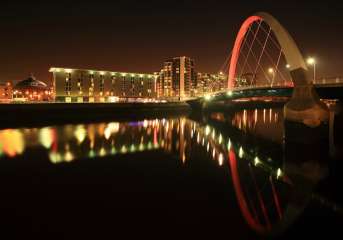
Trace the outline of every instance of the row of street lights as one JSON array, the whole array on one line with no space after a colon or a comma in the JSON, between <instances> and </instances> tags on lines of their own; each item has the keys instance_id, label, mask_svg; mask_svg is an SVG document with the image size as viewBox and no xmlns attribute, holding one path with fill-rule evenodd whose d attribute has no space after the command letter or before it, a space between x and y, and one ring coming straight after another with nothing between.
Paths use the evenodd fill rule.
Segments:
<instances>
[{"instance_id":1,"label":"row of street lights","mask_svg":"<svg viewBox=\"0 0 343 240\"><path fill-rule=\"evenodd\" d=\"M312 65L313 67L313 83L316 79L316 59L313 57L308 57L306 61L308 65ZM275 69L271 67L269 69L268 67L268 72L272 77L272 81L274 80L275 74ZM290 69L290 64L286 64L285 68ZM223 72L218 73L221 75L223 75Z\"/></svg>"},{"instance_id":2,"label":"row of street lights","mask_svg":"<svg viewBox=\"0 0 343 240\"><path fill-rule=\"evenodd\" d=\"M316 61L314 57L308 57L306 61L308 65L312 65L313 67L313 81L317 80L316 79ZM268 69L268 73L272 75L273 79L274 77L275 72L274 67L273 69L272 67ZM288 64L286 64L286 68L289 69L291 66Z\"/></svg>"}]
</instances>

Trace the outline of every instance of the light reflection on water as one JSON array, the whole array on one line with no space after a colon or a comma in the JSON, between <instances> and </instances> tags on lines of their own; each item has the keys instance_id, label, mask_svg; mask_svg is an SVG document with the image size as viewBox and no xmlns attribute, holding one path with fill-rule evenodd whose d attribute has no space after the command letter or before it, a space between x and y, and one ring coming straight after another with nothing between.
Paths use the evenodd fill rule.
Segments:
<instances>
[{"instance_id":1,"label":"light reflection on water","mask_svg":"<svg viewBox=\"0 0 343 240\"><path fill-rule=\"evenodd\" d=\"M281 112L283 110L279 109L275 109L269 108L271 109L250 109L235 113L232 122L233 125L244 131L256 131L256 129L260 126L264 126L268 125L269 126L282 123L283 119Z\"/></svg>"},{"instance_id":2,"label":"light reflection on water","mask_svg":"<svg viewBox=\"0 0 343 240\"><path fill-rule=\"evenodd\" d=\"M158 119L133 122L116 122L82 125L84 124L49 127L25 129L12 129L0 130L0 152L2 158L6 157L11 158L21 156L25 157L25 151L39 147L44 148L48 154L51 163L70 162L79 159L99 157L120 154L130 154L138 152L157 150L161 150L172 153L176 153L181 161L185 162L190 155L190 149L193 138L199 146L203 146L213 159L221 166L224 164L224 159L227 159L229 150L233 147L237 151L240 158L246 157L250 159L254 165L259 165L263 166L262 162L266 162L267 157L270 163L270 156L258 156L258 152L247 151L246 147L232 141L228 136L224 137L218 130L208 125L204 125L186 118L176 118L174 119ZM277 167L274 172L276 176ZM262 159L257 162L256 159Z\"/></svg>"},{"instance_id":3,"label":"light reflection on water","mask_svg":"<svg viewBox=\"0 0 343 240\"><path fill-rule=\"evenodd\" d=\"M210 117L212 119L221 122L227 122L231 125L237 128L245 133L250 133L267 139L275 142L282 143L283 135L283 118L282 109L274 109L271 108L267 109L250 109L239 111L233 114L233 116L227 117L224 113L218 112L212 113Z\"/></svg>"},{"instance_id":4,"label":"light reflection on water","mask_svg":"<svg viewBox=\"0 0 343 240\"><path fill-rule=\"evenodd\" d=\"M5 155L10 156L8 157L13 157L19 154L22 154L25 148L25 142L23 138L23 132L19 130L15 130L9 129L8 130L4 130L0 131L0 156Z\"/></svg>"},{"instance_id":5,"label":"light reflection on water","mask_svg":"<svg viewBox=\"0 0 343 240\"><path fill-rule=\"evenodd\" d=\"M26 129L12 129L0 130L0 150L2 157L13 157L25 155L25 151L42 146L48 153L49 159L52 163L69 162L77 159L118 154L132 153L138 151L146 151L161 148L165 143L167 148L169 147L163 137L168 135L168 131L161 131L166 124L174 124L174 120L169 122L156 120L146 120L138 122L130 122L122 123L116 122L82 125L84 124L62 126Z\"/></svg>"},{"instance_id":6,"label":"light reflection on water","mask_svg":"<svg viewBox=\"0 0 343 240\"><path fill-rule=\"evenodd\" d=\"M12 129L0 130L0 161L5 159L9 161L13 158L25 158L26 154L33 149L39 149L45 152L47 160L54 164L66 164L96 157L114 157L118 155L133 155L140 152L161 151L177 156L180 164L186 164L192 154L192 149L200 147L208 159L215 162L218 167L227 169L231 176L231 180L242 215L249 227L259 233L266 233L272 231L274 225L278 225L284 217L287 207L289 190L291 186L291 181L284 170L280 159L273 160L271 156L261 152L259 146L252 147L234 136L230 136L230 132L221 130L205 123L201 123L182 117L183 118L160 119L126 122L116 122L57 126L38 128ZM245 132L253 132L259 135L269 134L269 132L276 131L271 139L278 142L282 132L282 117L279 110L263 109L259 110L245 110L234 115L230 120L219 114L211 116L218 121L231 121L232 125Z\"/></svg>"},{"instance_id":7,"label":"light reflection on water","mask_svg":"<svg viewBox=\"0 0 343 240\"><path fill-rule=\"evenodd\" d=\"M312 195L312 182L308 181L313 175L313 166L321 168L308 153L304 155L308 161L302 161L299 147L295 153L298 162L310 171L304 173L296 164L287 166L282 148L283 136L284 131L282 111L278 109L259 109L243 110L232 115L220 112L210 114L210 121L197 122L184 117L176 118L121 122L115 122L88 124L80 124L34 128L8 129L0 130L0 163L6 173L6 166L11 165L16 173L18 165L33 160L36 156L41 162L46 161L51 169L61 169L68 172L74 166L79 166L87 159L93 159L90 172L95 165L100 166L105 160L114 164L119 157L130 160L135 165L138 161L144 164L141 153L148 152L147 156L157 157L159 163L174 161L179 168L173 169L166 168L174 183L174 175L180 175L180 170L193 168L195 161L205 161L210 164L199 165L205 173L212 172L211 178L216 178L218 174L223 174L229 185L224 185L230 189L222 189L223 192L234 192L236 203L226 202L230 212L239 211L247 226L255 232L262 234L268 234L284 230L296 219L308 202L308 196L313 196L323 202L327 200L319 195ZM342 208L333 204L331 208L342 213ZM116 175L116 170L121 171L113 167L111 174ZM300 174L310 173L307 179ZM153 168L150 161L146 168ZM294 179L295 173L300 173ZM58 174L62 179L64 174ZM163 190L169 187L163 185ZM333 202L327 201L329 206ZM126 165L126 160L121 163ZM80 175L75 174L75 179ZM227 218L232 217L227 214Z\"/></svg>"}]
</instances>

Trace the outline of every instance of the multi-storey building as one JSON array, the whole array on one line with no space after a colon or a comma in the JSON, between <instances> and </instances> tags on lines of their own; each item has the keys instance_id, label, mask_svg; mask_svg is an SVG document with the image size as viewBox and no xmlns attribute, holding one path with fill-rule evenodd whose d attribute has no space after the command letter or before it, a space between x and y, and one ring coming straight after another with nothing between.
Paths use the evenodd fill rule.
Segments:
<instances>
[{"instance_id":1,"label":"multi-storey building","mask_svg":"<svg viewBox=\"0 0 343 240\"><path fill-rule=\"evenodd\" d=\"M226 75L222 73L217 74L201 73L197 73L197 94L200 95L213 92L220 91L224 90L226 88L227 84L227 75Z\"/></svg>"},{"instance_id":2,"label":"multi-storey building","mask_svg":"<svg viewBox=\"0 0 343 240\"><path fill-rule=\"evenodd\" d=\"M130 73L107 71L103 71L79 69L69 69L52 67L50 71L53 75L53 87L56 101L65 102L113 102L123 100L133 99L137 100L149 98L156 98L157 96L156 92L157 88L156 84L157 76L152 74L134 73Z\"/></svg>"},{"instance_id":3,"label":"multi-storey building","mask_svg":"<svg viewBox=\"0 0 343 240\"><path fill-rule=\"evenodd\" d=\"M171 98L179 98L186 97L194 95L194 91L197 85L196 74L194 68L194 60L188 57L183 56L181 57L175 57L167 60L163 63L163 67L160 72L158 79L158 94L160 97Z\"/></svg>"}]
</instances>

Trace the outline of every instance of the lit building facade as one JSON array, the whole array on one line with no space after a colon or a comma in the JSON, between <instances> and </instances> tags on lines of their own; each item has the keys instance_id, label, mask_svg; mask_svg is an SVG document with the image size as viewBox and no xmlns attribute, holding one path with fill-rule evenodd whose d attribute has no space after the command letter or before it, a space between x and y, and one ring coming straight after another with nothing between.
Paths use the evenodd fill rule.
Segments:
<instances>
[{"instance_id":1,"label":"lit building facade","mask_svg":"<svg viewBox=\"0 0 343 240\"><path fill-rule=\"evenodd\" d=\"M194 60L190 58L185 56L175 57L167 60L163 63L163 67L160 72L158 76L158 96L166 98L179 98L193 96L197 85L197 77L194 68Z\"/></svg>"},{"instance_id":2,"label":"lit building facade","mask_svg":"<svg viewBox=\"0 0 343 240\"><path fill-rule=\"evenodd\" d=\"M7 101L12 99L13 89L11 82L7 82L3 83L0 83L0 100L3 101Z\"/></svg>"},{"instance_id":3,"label":"lit building facade","mask_svg":"<svg viewBox=\"0 0 343 240\"><path fill-rule=\"evenodd\" d=\"M134 73L130 73L107 71L103 71L80 69L69 69L52 67L49 71L53 74L53 86L55 97L55 101L62 102L111 102L132 100L137 101L143 99L153 99L157 97L157 76L152 74Z\"/></svg>"},{"instance_id":4,"label":"lit building facade","mask_svg":"<svg viewBox=\"0 0 343 240\"><path fill-rule=\"evenodd\" d=\"M215 92L220 91L226 89L228 76L222 73L217 74L201 73L197 73L197 95L203 95L203 94Z\"/></svg>"},{"instance_id":5,"label":"lit building facade","mask_svg":"<svg viewBox=\"0 0 343 240\"><path fill-rule=\"evenodd\" d=\"M32 75L31 74L28 78L18 82L14 87L13 90L13 100L16 101L30 101L34 102L47 101L51 101L52 99L52 94L51 90L48 85L43 82L38 80Z\"/></svg>"}]
</instances>

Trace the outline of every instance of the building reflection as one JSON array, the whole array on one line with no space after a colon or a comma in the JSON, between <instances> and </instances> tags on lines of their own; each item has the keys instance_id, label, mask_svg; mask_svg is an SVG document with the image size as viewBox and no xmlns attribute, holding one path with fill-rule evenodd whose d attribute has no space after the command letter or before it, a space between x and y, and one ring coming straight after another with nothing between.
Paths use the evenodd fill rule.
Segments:
<instances>
[{"instance_id":1,"label":"building reflection","mask_svg":"<svg viewBox=\"0 0 343 240\"><path fill-rule=\"evenodd\" d=\"M68 162L79 159L109 156L119 154L129 154L146 151L159 150L177 154L181 162L185 163L190 157L192 148L196 145L202 146L212 159L217 161L219 165L223 165L229 154L229 149L234 148L240 157L247 157L256 163L256 159L266 159L271 162L270 156L258 156L256 149L253 151L246 149L249 147L236 144L228 137L221 133L213 127L196 122L186 118L176 118L174 119L159 119L129 122L112 122L108 123L68 125L52 127L25 129L12 129L0 130L0 152L2 157L15 157L23 154L33 148L43 148L48 152L49 158L52 163Z\"/></svg>"},{"instance_id":2,"label":"building reflection","mask_svg":"<svg viewBox=\"0 0 343 240\"><path fill-rule=\"evenodd\" d=\"M245 109L242 111L236 112L232 120L232 124L242 130L246 131L253 130L257 127L259 123L265 124L269 124L282 122L282 114L280 114L282 110L280 109L274 109L270 108L268 109Z\"/></svg>"},{"instance_id":3,"label":"building reflection","mask_svg":"<svg viewBox=\"0 0 343 240\"><path fill-rule=\"evenodd\" d=\"M14 157L23 153L25 148L25 142L23 138L23 134L22 131L18 130L4 130L0 131L0 158L2 155L6 155L10 157Z\"/></svg>"},{"instance_id":4,"label":"building reflection","mask_svg":"<svg viewBox=\"0 0 343 240\"><path fill-rule=\"evenodd\" d=\"M189 131L190 127L187 119L182 118L180 119L160 119L131 122L116 122L82 125L84 124L51 127L24 129L12 129L0 130L0 156L10 158L17 157L21 155L25 156L25 152L35 148L42 148L46 150L52 163L69 162L78 159L101 157L118 154L128 154L145 151L150 151L158 149L170 152L179 152L180 159L186 161L186 149L191 137Z\"/></svg>"},{"instance_id":5,"label":"building reflection","mask_svg":"<svg viewBox=\"0 0 343 240\"><path fill-rule=\"evenodd\" d=\"M210 115L210 119L221 122L228 122L230 125L235 127L245 133L249 133L278 143L282 143L283 137L283 118L282 109L268 108L270 109L243 109L242 111L238 111L232 114L225 114L221 112L215 112Z\"/></svg>"},{"instance_id":6,"label":"building reflection","mask_svg":"<svg viewBox=\"0 0 343 240\"><path fill-rule=\"evenodd\" d=\"M84 124L26 129L14 129L0 130L0 158L11 158L21 156L25 159L25 152L35 148L43 149L47 154L50 162L54 164L67 164L74 161L91 158L130 154L149 151L163 151L178 156L180 164L187 164L191 157L193 149L200 147L211 161L215 161L218 167L229 168L239 207L246 222L255 232L264 233L272 231L273 227L281 222L283 218L291 182L287 177L282 168L282 163L274 162L270 156L261 153L257 147L252 148L213 127L209 125L196 122L186 118L176 118L172 119L158 119L128 122L116 122L93 124ZM256 128L259 121L264 119L264 110L255 110L253 111L244 111L235 116L233 122L244 129ZM279 121L274 112L266 111L272 118L265 118L271 121Z\"/></svg>"}]
</instances>

